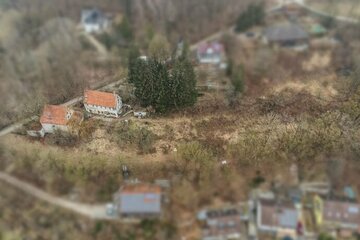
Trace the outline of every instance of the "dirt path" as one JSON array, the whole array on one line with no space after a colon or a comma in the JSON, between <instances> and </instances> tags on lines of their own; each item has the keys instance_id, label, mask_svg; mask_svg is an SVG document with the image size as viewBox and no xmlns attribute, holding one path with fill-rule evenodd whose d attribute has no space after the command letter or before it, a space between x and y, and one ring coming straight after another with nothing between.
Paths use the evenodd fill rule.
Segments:
<instances>
[{"instance_id":1,"label":"dirt path","mask_svg":"<svg viewBox=\"0 0 360 240\"><path fill-rule=\"evenodd\" d=\"M359 20L354 18L342 16L336 16L332 14L322 11L310 6L305 0L277 0L277 6L273 7L267 11L269 12L276 11L280 9L286 5L288 5L293 3L297 4L302 7L311 12L318 15L326 17L330 17L342 22L356 24L360 22Z\"/></svg>"},{"instance_id":2,"label":"dirt path","mask_svg":"<svg viewBox=\"0 0 360 240\"><path fill-rule=\"evenodd\" d=\"M47 193L42 190L37 188L6 173L0 171L0 180L1 180L19 189L36 198L49 203L56 206L67 209L78 214L88 217L92 219L105 220L113 220L118 218L111 217L106 214L106 204L92 205L75 202L70 201L62 198L53 196Z\"/></svg>"},{"instance_id":3,"label":"dirt path","mask_svg":"<svg viewBox=\"0 0 360 240\"><path fill-rule=\"evenodd\" d=\"M102 57L106 57L108 56L108 52L104 45L101 43L92 35L84 31L80 33L83 36L88 40L91 45L93 45L93 46L101 56Z\"/></svg>"}]
</instances>

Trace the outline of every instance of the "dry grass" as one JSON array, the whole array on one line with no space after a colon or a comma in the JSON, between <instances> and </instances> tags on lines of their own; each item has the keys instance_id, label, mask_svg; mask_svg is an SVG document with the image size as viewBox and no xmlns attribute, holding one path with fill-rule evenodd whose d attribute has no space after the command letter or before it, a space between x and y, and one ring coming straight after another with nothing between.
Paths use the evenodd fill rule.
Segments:
<instances>
[{"instance_id":1,"label":"dry grass","mask_svg":"<svg viewBox=\"0 0 360 240\"><path fill-rule=\"evenodd\" d=\"M306 0L307 4L308 4L314 8L337 16L342 16L356 18L360 18L360 2L356 0L343 0L339 1L335 0Z\"/></svg>"}]
</instances>

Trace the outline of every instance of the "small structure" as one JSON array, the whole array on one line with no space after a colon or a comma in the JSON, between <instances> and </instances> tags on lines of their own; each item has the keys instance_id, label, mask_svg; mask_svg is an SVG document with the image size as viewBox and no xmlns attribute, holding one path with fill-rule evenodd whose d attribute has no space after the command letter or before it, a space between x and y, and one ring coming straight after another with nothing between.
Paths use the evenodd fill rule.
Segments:
<instances>
[{"instance_id":1,"label":"small structure","mask_svg":"<svg viewBox=\"0 0 360 240\"><path fill-rule=\"evenodd\" d=\"M339 232L340 235L344 236L348 235L352 235L352 233L358 233L360 228L360 206L358 203L341 200L325 200L318 196L314 197L314 213L315 219L317 226L327 231L332 231Z\"/></svg>"},{"instance_id":2,"label":"small structure","mask_svg":"<svg viewBox=\"0 0 360 240\"><path fill-rule=\"evenodd\" d=\"M101 32L105 30L109 27L110 23L110 21L108 17L101 11L98 9L94 8L92 9L85 9L81 11L81 24L84 29L87 33L97 33Z\"/></svg>"},{"instance_id":3,"label":"small structure","mask_svg":"<svg viewBox=\"0 0 360 240\"><path fill-rule=\"evenodd\" d=\"M57 130L66 131L71 131L75 130L74 127L79 124L83 121L83 115L79 112L74 111L74 110L64 106L56 105L45 105L43 112L40 119L40 122L46 134L47 133L53 133Z\"/></svg>"},{"instance_id":4,"label":"small structure","mask_svg":"<svg viewBox=\"0 0 360 240\"><path fill-rule=\"evenodd\" d=\"M275 234L279 237L283 237L287 236L292 237L296 237L299 231L301 231L302 226L299 220L299 215L298 211L292 202L278 202L275 200L270 200L260 199L257 203L257 222L258 230L263 233L271 234Z\"/></svg>"},{"instance_id":5,"label":"small structure","mask_svg":"<svg viewBox=\"0 0 360 240\"><path fill-rule=\"evenodd\" d=\"M318 24L315 24L311 25L309 31L311 35L316 36L323 36L327 33L327 29L322 25L317 23Z\"/></svg>"},{"instance_id":6,"label":"small structure","mask_svg":"<svg viewBox=\"0 0 360 240\"><path fill-rule=\"evenodd\" d=\"M121 99L117 94L98 91L92 90L86 90L84 96L84 105L86 110L90 113L106 116L111 117L119 117L119 114L121 114L123 105Z\"/></svg>"},{"instance_id":7,"label":"small structure","mask_svg":"<svg viewBox=\"0 0 360 240\"><path fill-rule=\"evenodd\" d=\"M32 122L26 126L25 127L27 130L27 134L32 137L36 137L41 138L45 136L45 131L41 124L38 122Z\"/></svg>"},{"instance_id":8,"label":"small structure","mask_svg":"<svg viewBox=\"0 0 360 240\"><path fill-rule=\"evenodd\" d=\"M202 240L215 240L236 239L240 239L244 228L242 221L245 219L242 219L241 210L239 206L229 206L227 207L212 209L204 210L198 213L198 220L203 221L202 234Z\"/></svg>"},{"instance_id":9,"label":"small structure","mask_svg":"<svg viewBox=\"0 0 360 240\"><path fill-rule=\"evenodd\" d=\"M123 186L115 196L115 202L118 206L117 208L121 217L132 218L152 218L159 217L161 214L162 192L161 187L156 185L149 184L143 183L134 183Z\"/></svg>"},{"instance_id":10,"label":"small structure","mask_svg":"<svg viewBox=\"0 0 360 240\"><path fill-rule=\"evenodd\" d=\"M134 112L134 117L140 118L138 119L145 118L147 116L147 112L142 112L136 111L138 112Z\"/></svg>"},{"instance_id":11,"label":"small structure","mask_svg":"<svg viewBox=\"0 0 360 240\"><path fill-rule=\"evenodd\" d=\"M197 56L199 63L204 64L219 64L221 63L224 56L224 47L221 43L215 42L211 43L206 43L199 46L197 50Z\"/></svg>"},{"instance_id":12,"label":"small structure","mask_svg":"<svg viewBox=\"0 0 360 240\"><path fill-rule=\"evenodd\" d=\"M309 36L307 32L300 26L294 23L284 23L267 28L264 33L264 41L269 44L274 45L278 45L284 47L292 47L307 46L308 44Z\"/></svg>"}]
</instances>

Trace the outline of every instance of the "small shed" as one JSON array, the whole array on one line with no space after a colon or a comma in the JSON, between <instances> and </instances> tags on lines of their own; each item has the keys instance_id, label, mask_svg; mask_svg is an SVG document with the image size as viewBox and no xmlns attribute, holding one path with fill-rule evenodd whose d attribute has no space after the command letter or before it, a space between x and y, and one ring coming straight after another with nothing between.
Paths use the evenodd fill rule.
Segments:
<instances>
[{"instance_id":1,"label":"small shed","mask_svg":"<svg viewBox=\"0 0 360 240\"><path fill-rule=\"evenodd\" d=\"M327 30L323 25L319 24L314 24L310 26L310 30L309 31L311 35L316 36L322 36L326 34L327 32Z\"/></svg>"},{"instance_id":2,"label":"small shed","mask_svg":"<svg viewBox=\"0 0 360 240\"><path fill-rule=\"evenodd\" d=\"M27 129L26 131L28 135L32 137L36 137L41 138L45 136L45 131L41 124L38 122L32 122L23 127L25 127Z\"/></svg>"}]
</instances>

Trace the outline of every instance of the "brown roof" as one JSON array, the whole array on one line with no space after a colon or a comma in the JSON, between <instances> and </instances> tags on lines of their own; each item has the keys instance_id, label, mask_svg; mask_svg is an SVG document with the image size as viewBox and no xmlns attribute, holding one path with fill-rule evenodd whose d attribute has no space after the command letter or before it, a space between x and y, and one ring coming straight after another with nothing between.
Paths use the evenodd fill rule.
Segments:
<instances>
[{"instance_id":1,"label":"brown roof","mask_svg":"<svg viewBox=\"0 0 360 240\"><path fill-rule=\"evenodd\" d=\"M147 184L143 183L139 183L141 184L130 184L123 187L121 191L123 195L124 194L131 194L148 193L155 193L160 194L161 192L161 187L156 185Z\"/></svg>"},{"instance_id":2,"label":"brown roof","mask_svg":"<svg viewBox=\"0 0 360 240\"><path fill-rule=\"evenodd\" d=\"M230 207L228 208L207 210L206 214L207 218L206 219L207 223L202 232L203 237L210 237L225 236L235 234L241 234L242 227L242 223L240 215L240 209L236 207Z\"/></svg>"},{"instance_id":3,"label":"brown roof","mask_svg":"<svg viewBox=\"0 0 360 240\"><path fill-rule=\"evenodd\" d=\"M65 125L68 123L68 118L67 120L66 116L69 110L67 107L55 105L45 105L44 108L42 115L40 119L40 123L45 124Z\"/></svg>"},{"instance_id":4,"label":"brown roof","mask_svg":"<svg viewBox=\"0 0 360 240\"><path fill-rule=\"evenodd\" d=\"M277 203L273 200L260 200L261 210L262 211L257 214L261 214L260 219L261 217L261 224L265 226L274 227L296 229L298 221L298 214L296 209L294 205L290 202L285 202Z\"/></svg>"},{"instance_id":5,"label":"brown roof","mask_svg":"<svg viewBox=\"0 0 360 240\"><path fill-rule=\"evenodd\" d=\"M324 202L324 206L323 215L324 220L330 222L334 222L346 224L355 224L360 225L360 205L356 203L345 202L341 201L333 201L329 200Z\"/></svg>"},{"instance_id":6,"label":"brown roof","mask_svg":"<svg viewBox=\"0 0 360 240\"><path fill-rule=\"evenodd\" d=\"M86 90L84 96L84 103L87 104L92 105L105 107L116 108L117 104L116 94L104 92L92 90Z\"/></svg>"}]
</instances>

